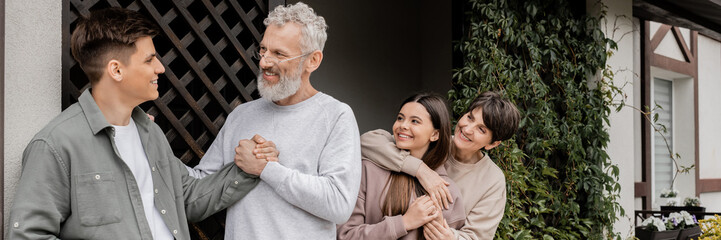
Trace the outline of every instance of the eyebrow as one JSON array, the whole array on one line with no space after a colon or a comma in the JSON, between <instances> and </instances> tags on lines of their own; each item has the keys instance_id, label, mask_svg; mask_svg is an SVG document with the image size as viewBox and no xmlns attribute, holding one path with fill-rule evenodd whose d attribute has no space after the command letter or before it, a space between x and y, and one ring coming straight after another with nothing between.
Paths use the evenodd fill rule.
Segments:
<instances>
[{"instance_id":1,"label":"eyebrow","mask_svg":"<svg viewBox=\"0 0 721 240\"><path fill-rule=\"evenodd\" d=\"M159 55L156 53L152 53L148 55L148 57L147 55L145 59L150 59L154 57L156 57Z\"/></svg>"},{"instance_id":2,"label":"eyebrow","mask_svg":"<svg viewBox=\"0 0 721 240\"><path fill-rule=\"evenodd\" d=\"M265 47L266 51L270 51L274 53L274 54L278 54L289 55L288 51L285 49L281 49L277 48L271 49L267 46L261 43L260 45L259 43L259 50Z\"/></svg>"},{"instance_id":3,"label":"eyebrow","mask_svg":"<svg viewBox=\"0 0 721 240\"><path fill-rule=\"evenodd\" d=\"M272 51L276 54L289 55L288 52L282 49L274 49L274 51Z\"/></svg>"},{"instance_id":4,"label":"eyebrow","mask_svg":"<svg viewBox=\"0 0 721 240\"><path fill-rule=\"evenodd\" d=\"M416 119L422 122L424 120L419 116L413 115L408 118L415 119Z\"/></svg>"}]
</instances>

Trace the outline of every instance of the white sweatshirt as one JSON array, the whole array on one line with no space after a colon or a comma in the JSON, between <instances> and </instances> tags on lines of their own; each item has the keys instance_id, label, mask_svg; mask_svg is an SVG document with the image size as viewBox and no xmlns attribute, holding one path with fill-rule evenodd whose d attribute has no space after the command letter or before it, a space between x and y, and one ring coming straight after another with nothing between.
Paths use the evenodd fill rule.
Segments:
<instances>
[{"instance_id":1,"label":"white sweatshirt","mask_svg":"<svg viewBox=\"0 0 721 240\"><path fill-rule=\"evenodd\" d=\"M350 106L320 92L300 103L289 106L280 106L263 98L239 105L230 115L213 143L198 165L189 171L192 176L203 177L218 170L224 165L234 161L235 149L240 139L249 139L256 134L263 136L266 140L273 141L280 153L278 162L269 162L259 177L263 180L244 198L229 208L227 213L225 239L334 239L336 235L336 225L346 222L353 211L360 184L361 165L359 131Z\"/></svg>"}]
</instances>

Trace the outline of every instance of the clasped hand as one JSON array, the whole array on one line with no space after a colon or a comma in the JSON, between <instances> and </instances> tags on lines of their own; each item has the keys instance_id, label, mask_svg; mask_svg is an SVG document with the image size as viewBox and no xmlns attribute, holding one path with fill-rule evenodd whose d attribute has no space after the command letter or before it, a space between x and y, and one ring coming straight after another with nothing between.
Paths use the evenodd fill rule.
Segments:
<instances>
[{"instance_id":1,"label":"clasped hand","mask_svg":"<svg viewBox=\"0 0 721 240\"><path fill-rule=\"evenodd\" d=\"M416 198L410 205L402 217L403 222L404 226L407 231L418 228L431 221L437 217L441 212L431 198L424 194L423 196Z\"/></svg>"},{"instance_id":2,"label":"clasped hand","mask_svg":"<svg viewBox=\"0 0 721 240\"><path fill-rule=\"evenodd\" d=\"M260 176L268 161L278 161L279 152L273 142L265 140L262 136L256 134L251 140L245 139L240 140L238 145L235 149L235 153L234 161L237 166L247 173Z\"/></svg>"},{"instance_id":3,"label":"clasped hand","mask_svg":"<svg viewBox=\"0 0 721 240\"><path fill-rule=\"evenodd\" d=\"M423 195L423 196L416 198L411 204L406 212L402 217L403 223L407 231L423 226L423 234L426 239L437 240L454 239L455 237L443 216L440 204L434 201L435 200L427 195Z\"/></svg>"}]
</instances>

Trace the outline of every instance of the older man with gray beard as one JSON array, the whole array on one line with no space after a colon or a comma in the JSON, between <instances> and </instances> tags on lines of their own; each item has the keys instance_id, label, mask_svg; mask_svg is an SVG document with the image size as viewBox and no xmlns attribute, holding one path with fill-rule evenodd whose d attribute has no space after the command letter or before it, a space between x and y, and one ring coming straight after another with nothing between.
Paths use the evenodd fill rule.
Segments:
<instances>
[{"instance_id":1,"label":"older man with gray beard","mask_svg":"<svg viewBox=\"0 0 721 240\"><path fill-rule=\"evenodd\" d=\"M312 88L309 77L321 64L324 44L327 38L325 21L303 2L294 5L280 6L272 11L264 22L267 27L257 55L262 72L258 77L258 88L262 98L240 105L232 112L210 148L197 166L189 171L194 177L202 177L217 171L224 165L233 161L247 173L258 175L262 181L243 199L228 209L225 235L226 239L335 239L336 224L344 223L352 213L359 189L361 168L359 134L355 118L350 106Z\"/></svg>"}]
</instances>

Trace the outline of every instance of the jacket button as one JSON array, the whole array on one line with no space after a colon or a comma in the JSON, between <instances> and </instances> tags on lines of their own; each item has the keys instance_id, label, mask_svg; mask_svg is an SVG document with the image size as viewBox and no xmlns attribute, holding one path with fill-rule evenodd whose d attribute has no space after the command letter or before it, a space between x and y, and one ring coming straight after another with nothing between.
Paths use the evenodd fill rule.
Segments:
<instances>
[{"instance_id":1,"label":"jacket button","mask_svg":"<svg viewBox=\"0 0 721 240\"><path fill-rule=\"evenodd\" d=\"M95 179L98 180L100 179L100 175L95 175Z\"/></svg>"},{"instance_id":2,"label":"jacket button","mask_svg":"<svg viewBox=\"0 0 721 240\"><path fill-rule=\"evenodd\" d=\"M166 210L161 210L161 214L165 214L166 212Z\"/></svg>"},{"instance_id":3,"label":"jacket button","mask_svg":"<svg viewBox=\"0 0 721 240\"><path fill-rule=\"evenodd\" d=\"M151 168L153 172L157 170L155 169L157 168L153 167Z\"/></svg>"},{"instance_id":4,"label":"jacket button","mask_svg":"<svg viewBox=\"0 0 721 240\"><path fill-rule=\"evenodd\" d=\"M157 194L159 192L158 189L156 189L153 191Z\"/></svg>"},{"instance_id":5,"label":"jacket button","mask_svg":"<svg viewBox=\"0 0 721 240\"><path fill-rule=\"evenodd\" d=\"M19 227L19 223L17 222L16 221L13 225L14 228L18 228Z\"/></svg>"},{"instance_id":6,"label":"jacket button","mask_svg":"<svg viewBox=\"0 0 721 240\"><path fill-rule=\"evenodd\" d=\"M177 230L173 230L173 234L177 234L179 232Z\"/></svg>"}]
</instances>

